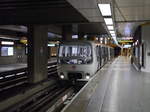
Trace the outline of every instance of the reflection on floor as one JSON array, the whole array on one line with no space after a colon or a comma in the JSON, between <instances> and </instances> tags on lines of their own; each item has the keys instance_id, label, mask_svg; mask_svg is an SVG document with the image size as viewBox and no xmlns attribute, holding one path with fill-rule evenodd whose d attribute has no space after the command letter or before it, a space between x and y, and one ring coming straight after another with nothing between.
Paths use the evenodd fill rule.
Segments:
<instances>
[{"instance_id":1,"label":"reflection on floor","mask_svg":"<svg viewBox=\"0 0 150 112\"><path fill-rule=\"evenodd\" d=\"M126 57L121 57L121 56L117 58L111 63L106 64L97 74L95 79L91 81L87 87L85 87L71 104L65 108L63 112L150 112L150 74L148 73L144 73L137 71L136 70L130 63L130 59Z\"/></svg>"},{"instance_id":2,"label":"reflection on floor","mask_svg":"<svg viewBox=\"0 0 150 112\"><path fill-rule=\"evenodd\" d=\"M110 76L109 81L109 82L104 98L102 107L100 112L150 112L150 74L146 73L139 72L137 71L131 66L130 61L128 58L124 57L120 57L115 60L115 62L110 66L112 67L108 69L111 70L110 74L106 74Z\"/></svg>"}]
</instances>

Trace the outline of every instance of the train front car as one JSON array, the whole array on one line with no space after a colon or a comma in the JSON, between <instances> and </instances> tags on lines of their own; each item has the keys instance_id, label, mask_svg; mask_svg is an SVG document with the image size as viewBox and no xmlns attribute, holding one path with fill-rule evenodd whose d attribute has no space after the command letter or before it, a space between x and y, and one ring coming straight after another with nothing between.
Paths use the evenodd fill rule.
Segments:
<instances>
[{"instance_id":1,"label":"train front car","mask_svg":"<svg viewBox=\"0 0 150 112\"><path fill-rule=\"evenodd\" d=\"M63 80L89 80L92 75L94 75L97 69L96 65L95 64L97 63L93 63L97 60L96 59L92 57L96 57L94 48L94 44L91 42L87 42L89 41L84 42L78 41L80 42L65 42L61 44L60 45L59 49L58 62L58 66L60 66L60 69L58 69L58 73L59 77Z\"/></svg>"}]
</instances>

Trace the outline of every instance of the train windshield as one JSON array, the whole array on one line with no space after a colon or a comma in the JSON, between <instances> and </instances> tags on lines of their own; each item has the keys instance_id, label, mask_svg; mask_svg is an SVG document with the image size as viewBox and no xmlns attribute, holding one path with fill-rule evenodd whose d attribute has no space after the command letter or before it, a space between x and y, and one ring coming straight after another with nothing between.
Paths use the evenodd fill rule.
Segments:
<instances>
[{"instance_id":1,"label":"train windshield","mask_svg":"<svg viewBox=\"0 0 150 112\"><path fill-rule=\"evenodd\" d=\"M82 44L84 45L60 45L59 52L59 63L66 64L87 64L91 62L92 60L92 51L91 46L87 44Z\"/></svg>"}]
</instances>

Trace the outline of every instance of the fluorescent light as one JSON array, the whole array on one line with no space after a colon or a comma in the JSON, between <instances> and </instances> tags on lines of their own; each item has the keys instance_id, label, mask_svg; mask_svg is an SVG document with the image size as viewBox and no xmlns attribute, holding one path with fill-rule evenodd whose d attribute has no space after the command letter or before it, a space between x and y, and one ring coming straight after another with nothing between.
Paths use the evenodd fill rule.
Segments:
<instances>
[{"instance_id":1,"label":"fluorescent light","mask_svg":"<svg viewBox=\"0 0 150 112\"><path fill-rule=\"evenodd\" d=\"M48 44L49 47L54 47L56 45L54 44Z\"/></svg>"},{"instance_id":2,"label":"fluorescent light","mask_svg":"<svg viewBox=\"0 0 150 112\"><path fill-rule=\"evenodd\" d=\"M108 25L113 25L113 23L112 18L104 18L104 20L107 26Z\"/></svg>"},{"instance_id":3,"label":"fluorescent light","mask_svg":"<svg viewBox=\"0 0 150 112\"><path fill-rule=\"evenodd\" d=\"M6 41L1 41L1 44L4 45L14 45L14 42Z\"/></svg>"},{"instance_id":4,"label":"fluorescent light","mask_svg":"<svg viewBox=\"0 0 150 112\"><path fill-rule=\"evenodd\" d=\"M116 35L115 34L111 34L112 37L116 37Z\"/></svg>"},{"instance_id":5,"label":"fluorescent light","mask_svg":"<svg viewBox=\"0 0 150 112\"><path fill-rule=\"evenodd\" d=\"M124 45L124 48L130 48L132 46L130 45Z\"/></svg>"},{"instance_id":6,"label":"fluorescent light","mask_svg":"<svg viewBox=\"0 0 150 112\"><path fill-rule=\"evenodd\" d=\"M98 4L98 6L101 12L102 16L111 16L112 15L111 12L110 4Z\"/></svg>"},{"instance_id":7,"label":"fluorescent light","mask_svg":"<svg viewBox=\"0 0 150 112\"><path fill-rule=\"evenodd\" d=\"M114 27L112 26L107 26L108 30L114 30Z\"/></svg>"},{"instance_id":8,"label":"fluorescent light","mask_svg":"<svg viewBox=\"0 0 150 112\"><path fill-rule=\"evenodd\" d=\"M74 39L78 39L78 35L72 35L73 40Z\"/></svg>"},{"instance_id":9,"label":"fluorescent light","mask_svg":"<svg viewBox=\"0 0 150 112\"><path fill-rule=\"evenodd\" d=\"M116 39L116 36L112 36L113 39Z\"/></svg>"},{"instance_id":10,"label":"fluorescent light","mask_svg":"<svg viewBox=\"0 0 150 112\"><path fill-rule=\"evenodd\" d=\"M110 31L111 34L114 34L116 32L114 31Z\"/></svg>"}]
</instances>

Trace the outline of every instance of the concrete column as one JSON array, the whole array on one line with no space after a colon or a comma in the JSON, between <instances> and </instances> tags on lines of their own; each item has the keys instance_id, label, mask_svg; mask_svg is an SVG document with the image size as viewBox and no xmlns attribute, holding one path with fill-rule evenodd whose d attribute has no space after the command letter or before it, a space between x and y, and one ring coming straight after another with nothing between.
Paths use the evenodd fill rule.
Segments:
<instances>
[{"instance_id":1,"label":"concrete column","mask_svg":"<svg viewBox=\"0 0 150 112\"><path fill-rule=\"evenodd\" d=\"M142 35L143 50L144 64L145 65L141 68L141 72L142 71L150 73L150 37L149 39L150 35L150 25L148 24L146 24L142 26L142 32L141 37Z\"/></svg>"},{"instance_id":2,"label":"concrete column","mask_svg":"<svg viewBox=\"0 0 150 112\"><path fill-rule=\"evenodd\" d=\"M28 70L29 78L31 83L35 83L40 82L46 79L47 77L47 58L48 52L47 43L48 39L47 26L41 25L32 25L28 27L28 31L29 35L28 42L29 45L28 50Z\"/></svg>"},{"instance_id":3,"label":"concrete column","mask_svg":"<svg viewBox=\"0 0 150 112\"><path fill-rule=\"evenodd\" d=\"M101 41L99 36L98 39L99 44Z\"/></svg>"},{"instance_id":4,"label":"concrete column","mask_svg":"<svg viewBox=\"0 0 150 112\"><path fill-rule=\"evenodd\" d=\"M63 40L67 41L72 40L72 25L64 25L62 28L62 40Z\"/></svg>"},{"instance_id":5,"label":"concrete column","mask_svg":"<svg viewBox=\"0 0 150 112\"><path fill-rule=\"evenodd\" d=\"M48 60L52 59L51 58L51 49L52 48L48 47Z\"/></svg>"},{"instance_id":6,"label":"concrete column","mask_svg":"<svg viewBox=\"0 0 150 112\"><path fill-rule=\"evenodd\" d=\"M79 33L78 36L78 40L84 40L84 33Z\"/></svg>"},{"instance_id":7,"label":"concrete column","mask_svg":"<svg viewBox=\"0 0 150 112\"><path fill-rule=\"evenodd\" d=\"M96 38L95 35L88 35L87 38L87 40L93 41L97 39Z\"/></svg>"}]
</instances>

